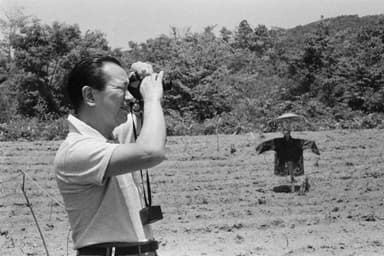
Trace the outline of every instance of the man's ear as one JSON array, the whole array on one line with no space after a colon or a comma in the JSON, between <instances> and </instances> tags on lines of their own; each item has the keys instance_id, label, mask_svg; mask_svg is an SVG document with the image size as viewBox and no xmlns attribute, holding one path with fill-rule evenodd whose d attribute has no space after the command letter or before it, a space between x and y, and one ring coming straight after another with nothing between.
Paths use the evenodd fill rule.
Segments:
<instances>
[{"instance_id":1,"label":"man's ear","mask_svg":"<svg viewBox=\"0 0 384 256\"><path fill-rule=\"evenodd\" d=\"M89 106L94 106L95 104L95 97L93 88L92 88L89 86L83 86L82 89L82 93L84 104L88 105Z\"/></svg>"}]
</instances>

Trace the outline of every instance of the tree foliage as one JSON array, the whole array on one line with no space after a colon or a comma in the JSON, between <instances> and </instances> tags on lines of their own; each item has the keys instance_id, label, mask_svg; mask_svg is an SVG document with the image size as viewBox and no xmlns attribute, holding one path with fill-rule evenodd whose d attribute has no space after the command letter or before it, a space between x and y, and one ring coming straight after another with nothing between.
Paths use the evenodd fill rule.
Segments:
<instances>
[{"instance_id":1,"label":"tree foliage","mask_svg":"<svg viewBox=\"0 0 384 256\"><path fill-rule=\"evenodd\" d=\"M62 84L66 71L72 67L79 59L90 54L104 52L110 54L110 49L104 35L99 32L93 32L87 31L83 36L77 25L69 25L62 23L54 22L51 26L42 24L39 20L34 19L31 23L22 27L19 34L15 35L12 45L15 52L13 60L18 70L18 85L16 90L18 105L18 112L22 115L31 116L38 116L44 119L48 117L54 117L68 111L68 105L63 96L62 89Z\"/></svg>"},{"instance_id":2,"label":"tree foliage","mask_svg":"<svg viewBox=\"0 0 384 256\"><path fill-rule=\"evenodd\" d=\"M127 42L128 50L110 48L104 34L98 31L87 31L83 34L78 26L58 22L47 25L20 12L0 21L2 37L0 65L4 79L0 80L6 94L2 94L0 108L3 123L16 115L47 120L56 119L70 110L61 90L65 74L80 58L96 53L103 53L117 56L128 67L135 61L150 61L157 70L165 70L165 97L164 102L169 134L205 134L218 131L227 133L269 128L264 125L273 117L289 110L306 116L320 128L367 128L381 126L380 118L384 116L384 59L384 18L380 16L359 17L355 16L342 16L330 19L322 19L311 24L290 29L268 28L264 25L253 26L243 19L234 30L223 27L216 33L216 25L207 26L200 32L192 32L189 28L182 30L172 27L169 35L164 34L141 43Z\"/></svg>"}]
</instances>

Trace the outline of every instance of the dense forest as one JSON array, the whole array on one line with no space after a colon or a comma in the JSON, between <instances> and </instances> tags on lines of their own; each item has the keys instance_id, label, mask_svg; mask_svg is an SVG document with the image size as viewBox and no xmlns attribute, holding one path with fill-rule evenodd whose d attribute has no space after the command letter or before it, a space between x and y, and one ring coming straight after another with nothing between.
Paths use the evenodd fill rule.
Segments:
<instances>
[{"instance_id":1,"label":"dense forest","mask_svg":"<svg viewBox=\"0 0 384 256\"><path fill-rule=\"evenodd\" d=\"M81 31L78 25L67 24L58 21L51 24L43 24L38 18L25 15L21 7L6 12L0 19L0 140L27 139L61 139L65 134L65 116L71 110L62 92L62 87L66 72L82 57L100 53L117 56L128 70L132 62L139 61L151 62L157 70L166 71L164 105L169 135L186 135L270 131L274 128L267 125L269 120L285 112L293 112L304 115L312 125L307 124L296 128L314 130L364 128L383 128L384 106L384 15L359 17L355 15L321 19L313 23L289 29L269 28L264 25L253 25L242 19L234 29L209 24L200 32L192 32L188 29L171 28L158 37L148 39L144 42L127 42L127 50L110 48L105 35L99 31Z\"/></svg>"}]
</instances>

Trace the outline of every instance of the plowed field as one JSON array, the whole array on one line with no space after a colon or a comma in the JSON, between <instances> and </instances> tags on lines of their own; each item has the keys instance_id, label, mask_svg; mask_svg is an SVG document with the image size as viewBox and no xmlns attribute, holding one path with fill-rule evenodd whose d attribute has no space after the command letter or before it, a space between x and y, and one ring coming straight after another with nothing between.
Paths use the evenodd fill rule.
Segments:
<instances>
[{"instance_id":1,"label":"plowed field","mask_svg":"<svg viewBox=\"0 0 384 256\"><path fill-rule=\"evenodd\" d=\"M155 204L161 204L165 219L153 225L155 236L160 242L160 255L196 256L201 255L213 256L288 255L384 255L384 130L365 130L339 131L293 132L293 137L315 140L321 152L320 158L308 151L304 155L305 174L309 176L310 190L305 194L276 192L272 189L289 183L288 177L273 176L273 152L256 155L255 146L263 140L281 136L279 133L184 137L169 137L167 145L167 160L150 171ZM75 255L69 234L68 222L55 181L52 162L60 141L18 142L0 142L0 256L30 255L45 255L45 250L30 209L27 205L22 190L23 176L25 172L25 190L45 239L50 255L56 256Z\"/></svg>"}]
</instances>

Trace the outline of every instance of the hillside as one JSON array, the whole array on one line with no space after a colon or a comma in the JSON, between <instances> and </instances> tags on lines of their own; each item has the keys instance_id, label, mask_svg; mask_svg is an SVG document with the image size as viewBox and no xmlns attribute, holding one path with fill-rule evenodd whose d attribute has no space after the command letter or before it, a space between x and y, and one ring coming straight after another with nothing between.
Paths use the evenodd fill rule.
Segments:
<instances>
[{"instance_id":1,"label":"hillside","mask_svg":"<svg viewBox=\"0 0 384 256\"><path fill-rule=\"evenodd\" d=\"M306 116L318 129L383 128L384 109L384 15L359 17L352 15L324 19L308 24L289 29L269 29L264 25L253 26L243 19L233 30L223 28L218 36L214 32L215 26L208 26L200 33L179 33L176 29L173 36L161 35L141 43L129 42L129 50L111 49L103 34L99 32L82 33L77 25L71 25L55 22L50 26L35 20L25 24L8 47L14 48L14 58L1 58L0 73L7 74L7 78L1 85L3 93L0 97L0 140L28 139L59 139L63 137L62 119L71 109L62 92L65 75L80 58L92 56L97 53L117 56L129 72L130 64L137 61L146 61L152 63L156 70L164 70L167 76L164 106L167 117L169 135L188 135L213 134L218 128L220 133L232 134L236 131L247 132L263 130L268 121L285 112L294 112ZM39 137L39 130L48 130Z\"/></svg>"}]
</instances>

